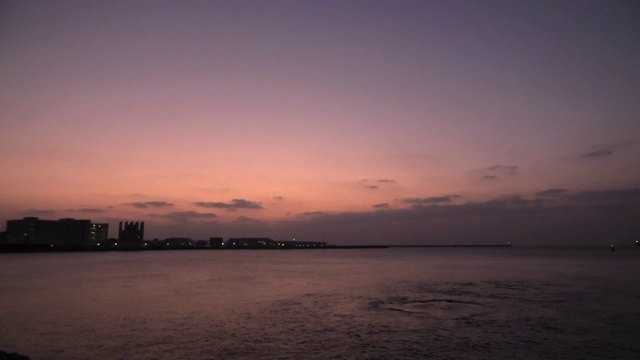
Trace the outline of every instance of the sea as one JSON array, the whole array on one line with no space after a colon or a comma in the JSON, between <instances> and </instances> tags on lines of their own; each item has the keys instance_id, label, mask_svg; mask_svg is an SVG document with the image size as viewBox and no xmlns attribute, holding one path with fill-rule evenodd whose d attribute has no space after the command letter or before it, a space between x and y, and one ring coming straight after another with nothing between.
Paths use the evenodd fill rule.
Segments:
<instances>
[{"instance_id":1,"label":"sea","mask_svg":"<svg viewBox=\"0 0 640 360\"><path fill-rule=\"evenodd\" d=\"M0 350L28 356L33 360L125 359L130 360L185 359L598 359L640 359L640 248L621 248L540 248L528 247L474 248L447 248L326 249L318 250L192 250L119 252L0 254Z\"/></svg>"}]
</instances>

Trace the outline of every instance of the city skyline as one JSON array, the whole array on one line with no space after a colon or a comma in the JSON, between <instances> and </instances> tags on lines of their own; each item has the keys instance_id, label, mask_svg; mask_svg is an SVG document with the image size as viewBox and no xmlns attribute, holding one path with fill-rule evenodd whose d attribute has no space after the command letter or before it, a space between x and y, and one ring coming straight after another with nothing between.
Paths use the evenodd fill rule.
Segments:
<instances>
[{"instance_id":1,"label":"city skyline","mask_svg":"<svg viewBox=\"0 0 640 360\"><path fill-rule=\"evenodd\" d=\"M193 238L255 236L288 239L323 240L336 244L390 244L511 243L527 245L595 245L632 242L640 237L640 101L639 5L632 1L479 1L58 1L7 1L0 3L0 164L0 223L29 216L44 218L89 218L114 228L123 219L146 222L148 238L188 236Z\"/></svg>"}]
</instances>

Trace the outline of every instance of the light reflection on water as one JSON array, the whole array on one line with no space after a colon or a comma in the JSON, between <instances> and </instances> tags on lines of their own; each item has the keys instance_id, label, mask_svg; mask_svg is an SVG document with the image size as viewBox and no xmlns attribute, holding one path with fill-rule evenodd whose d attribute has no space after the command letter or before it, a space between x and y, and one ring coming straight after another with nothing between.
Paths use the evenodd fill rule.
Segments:
<instances>
[{"instance_id":1,"label":"light reflection on water","mask_svg":"<svg viewBox=\"0 0 640 360\"><path fill-rule=\"evenodd\" d=\"M611 253L608 249L462 248L396 248L359 250L223 251L180 251L35 254L0 254L0 349L29 355L33 360L80 359L400 359L427 358L445 359L632 358L640 356L640 317L640 250L628 248Z\"/></svg>"}]
</instances>

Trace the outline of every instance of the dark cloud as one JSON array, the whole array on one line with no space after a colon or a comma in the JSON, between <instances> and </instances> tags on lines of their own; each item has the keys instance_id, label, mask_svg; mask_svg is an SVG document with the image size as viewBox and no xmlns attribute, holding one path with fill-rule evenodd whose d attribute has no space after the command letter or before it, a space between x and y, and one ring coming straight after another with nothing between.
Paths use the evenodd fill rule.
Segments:
<instances>
[{"instance_id":1,"label":"dark cloud","mask_svg":"<svg viewBox=\"0 0 640 360\"><path fill-rule=\"evenodd\" d=\"M539 197L556 197L565 195L570 191L566 189L551 188L543 191L537 192L535 195Z\"/></svg>"},{"instance_id":2,"label":"dark cloud","mask_svg":"<svg viewBox=\"0 0 640 360\"><path fill-rule=\"evenodd\" d=\"M615 203L633 203L640 202L640 188L633 189L607 190L596 190L578 192L577 194L570 196L571 200L579 202L587 202L604 204Z\"/></svg>"},{"instance_id":3,"label":"dark cloud","mask_svg":"<svg viewBox=\"0 0 640 360\"><path fill-rule=\"evenodd\" d=\"M143 209L148 208L157 208L170 207L174 205L174 204L168 202L162 201L150 201L148 202L137 202L126 204L137 208Z\"/></svg>"},{"instance_id":4,"label":"dark cloud","mask_svg":"<svg viewBox=\"0 0 640 360\"><path fill-rule=\"evenodd\" d=\"M91 213L97 214L100 213L104 213L105 211L106 210L95 208L80 208L78 209L68 209L65 211L70 212Z\"/></svg>"},{"instance_id":5,"label":"dark cloud","mask_svg":"<svg viewBox=\"0 0 640 360\"><path fill-rule=\"evenodd\" d=\"M305 212L300 215L304 216L313 217L326 216L330 214L329 212L319 211L314 211L312 212Z\"/></svg>"},{"instance_id":6,"label":"dark cloud","mask_svg":"<svg viewBox=\"0 0 640 360\"><path fill-rule=\"evenodd\" d=\"M632 145L627 142L621 142L617 143L603 145L595 150L583 153L579 155L582 158L593 159L606 158L611 157L619 150L628 148Z\"/></svg>"},{"instance_id":7,"label":"dark cloud","mask_svg":"<svg viewBox=\"0 0 640 360\"><path fill-rule=\"evenodd\" d=\"M171 219L175 221L180 223L189 222L193 220L211 220L217 218L217 215L213 213L201 213L193 211L184 211L180 212L171 212L166 214L158 215L152 215L150 216L161 217Z\"/></svg>"},{"instance_id":8,"label":"dark cloud","mask_svg":"<svg viewBox=\"0 0 640 360\"><path fill-rule=\"evenodd\" d=\"M46 209L30 209L28 210L23 212L23 215L27 217L33 217L50 216L54 216L57 212L56 210Z\"/></svg>"},{"instance_id":9,"label":"dark cloud","mask_svg":"<svg viewBox=\"0 0 640 360\"><path fill-rule=\"evenodd\" d=\"M373 208L380 209L384 209L389 208L389 204L387 203L378 203L380 204L376 204L372 206Z\"/></svg>"},{"instance_id":10,"label":"dark cloud","mask_svg":"<svg viewBox=\"0 0 640 360\"><path fill-rule=\"evenodd\" d=\"M244 216L240 216L233 220L234 225L235 224L250 225L257 225L264 224L264 221Z\"/></svg>"},{"instance_id":11,"label":"dark cloud","mask_svg":"<svg viewBox=\"0 0 640 360\"><path fill-rule=\"evenodd\" d=\"M498 173L508 175L514 175L518 174L519 170L519 166L507 165L494 165L483 169L486 171Z\"/></svg>"},{"instance_id":12,"label":"dark cloud","mask_svg":"<svg viewBox=\"0 0 640 360\"><path fill-rule=\"evenodd\" d=\"M213 208L224 209L230 211L235 211L239 209L258 209L256 210L264 209L260 203L252 201L248 201L244 199L234 199L227 203L221 202L194 202L194 205L201 207L209 208Z\"/></svg>"},{"instance_id":13,"label":"dark cloud","mask_svg":"<svg viewBox=\"0 0 640 360\"><path fill-rule=\"evenodd\" d=\"M580 157L589 158L597 158L608 157L612 156L614 152L611 150L597 150L595 151L588 152L580 155L582 156Z\"/></svg>"},{"instance_id":14,"label":"dark cloud","mask_svg":"<svg viewBox=\"0 0 640 360\"><path fill-rule=\"evenodd\" d=\"M381 189L379 188L384 187L392 185L396 185L398 183L394 180L390 179L380 179L376 180L364 179L359 181L358 185L363 188L367 189L376 190Z\"/></svg>"},{"instance_id":15,"label":"dark cloud","mask_svg":"<svg viewBox=\"0 0 640 360\"><path fill-rule=\"evenodd\" d=\"M584 191L570 196L564 196L561 202L535 198L528 198L517 194L495 198L487 201L458 204L443 202L423 206L377 211L331 213L323 212L309 212L306 216L276 225L281 232L305 234L309 237L323 237L335 243L354 244L464 244L503 243L510 240L513 244L540 245L593 245L608 246L610 241L629 241L640 232L640 224L637 220L637 215L640 211L640 189ZM548 193L561 193L561 190Z\"/></svg>"},{"instance_id":16,"label":"dark cloud","mask_svg":"<svg viewBox=\"0 0 640 360\"><path fill-rule=\"evenodd\" d=\"M589 245L602 246L605 252L611 243L622 245L635 240L640 232L640 188L625 189L605 189L573 192L568 189L550 189L539 192L544 195L564 194L555 198L514 194L477 202L440 202L421 204L400 208L386 208L381 204L366 211L356 212L335 212L319 211L307 212L283 221L263 222L247 217L240 217L230 222L216 222L216 215L191 212L178 212L162 216L176 220L170 224L154 224L153 229L162 233L204 237L214 236L233 237L243 236L270 237L277 239L302 238L310 240L322 240L337 244L492 244L510 242L516 245Z\"/></svg>"},{"instance_id":17,"label":"dark cloud","mask_svg":"<svg viewBox=\"0 0 640 360\"><path fill-rule=\"evenodd\" d=\"M434 197L416 198L409 198L399 199L398 201L409 204L416 205L431 205L435 204L448 203L452 201L453 199L460 198L460 195L447 195L445 196Z\"/></svg>"},{"instance_id":18,"label":"dark cloud","mask_svg":"<svg viewBox=\"0 0 640 360\"><path fill-rule=\"evenodd\" d=\"M514 165L494 165L478 170L480 175L480 179L485 180L500 180L510 176L514 176L519 174L519 167Z\"/></svg>"}]
</instances>

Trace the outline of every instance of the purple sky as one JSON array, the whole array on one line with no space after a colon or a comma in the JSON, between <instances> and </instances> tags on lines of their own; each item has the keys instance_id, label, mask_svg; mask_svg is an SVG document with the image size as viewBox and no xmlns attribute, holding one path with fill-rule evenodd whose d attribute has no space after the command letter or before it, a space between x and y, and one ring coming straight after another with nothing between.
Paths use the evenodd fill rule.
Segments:
<instances>
[{"instance_id":1,"label":"purple sky","mask_svg":"<svg viewBox=\"0 0 640 360\"><path fill-rule=\"evenodd\" d=\"M337 244L502 243L541 245L630 243L640 238L640 2L628 1L231 1L1 1L0 19L0 221L31 216L49 219L72 217L112 223L111 236L119 220L146 221L147 237L264 236L328 241Z\"/></svg>"}]
</instances>

